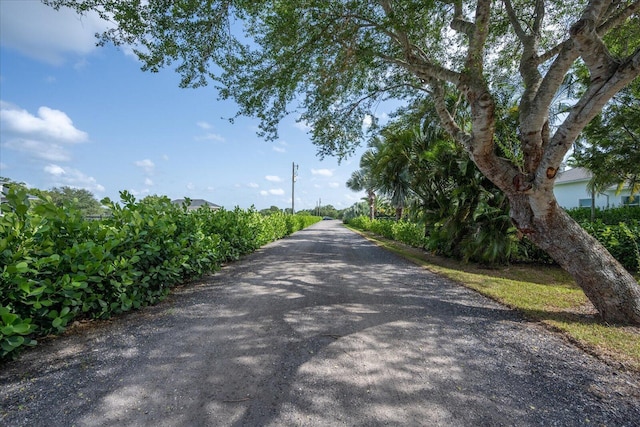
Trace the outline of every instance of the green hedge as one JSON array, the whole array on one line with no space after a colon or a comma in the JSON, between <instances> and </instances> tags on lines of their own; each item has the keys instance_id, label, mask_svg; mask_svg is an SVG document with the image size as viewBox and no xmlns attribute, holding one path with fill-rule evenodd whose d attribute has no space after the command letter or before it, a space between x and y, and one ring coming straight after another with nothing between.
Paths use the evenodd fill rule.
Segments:
<instances>
[{"instance_id":1,"label":"green hedge","mask_svg":"<svg viewBox=\"0 0 640 427\"><path fill-rule=\"evenodd\" d=\"M626 269L632 272L640 271L640 220L629 219L625 222L620 222L616 224L608 224L601 220L593 222L586 220L579 221L580 225L590 234L596 238ZM417 247L430 247L430 237L424 237L424 228L420 225L404 221L382 220L371 220L365 215L348 220L349 224L358 229L375 233L384 237ZM550 257L526 238L522 238L517 244L516 248L505 253L510 257L511 261L543 263L554 263ZM489 235L481 247L490 250L497 246L496 252L501 251L504 245L500 245L501 241L497 240L495 235ZM627 210L634 209L632 217L640 208L622 208L613 210L604 216L610 221L622 217ZM458 243L466 248L473 248L473 242L462 241ZM468 257L473 262L484 257ZM431 232L431 239L435 235L433 230L438 230L435 226ZM478 233L473 236L477 239L482 234Z\"/></svg>"},{"instance_id":2,"label":"green hedge","mask_svg":"<svg viewBox=\"0 0 640 427\"><path fill-rule=\"evenodd\" d=\"M605 246L610 253L629 271L640 271L640 254L639 249L640 225L640 221L636 220L631 220L614 225L610 225L606 224L600 220L593 222L582 222L581 225L584 228L601 243Z\"/></svg>"},{"instance_id":3,"label":"green hedge","mask_svg":"<svg viewBox=\"0 0 640 427\"><path fill-rule=\"evenodd\" d=\"M594 221L599 221L608 225L616 225L633 220L640 221L640 207L634 206L623 206L615 208L603 209L598 208L595 210ZM573 208L566 211L573 219L579 223L591 222L591 209L587 208Z\"/></svg>"},{"instance_id":4,"label":"green hedge","mask_svg":"<svg viewBox=\"0 0 640 427\"><path fill-rule=\"evenodd\" d=\"M64 331L69 322L83 318L106 318L112 315L158 302L177 284L217 270L223 263L251 252L265 244L319 221L319 217L286 215L281 213L264 216L253 209L228 211L223 209L216 211L204 209L188 213L186 205L176 206L166 197L151 197L138 201L128 192L121 193L121 204L114 203L107 199L102 201L111 213L105 220L89 221L72 205L56 206L44 196L32 203L29 199L26 190L16 186L10 189L0 217L0 359L12 358L22 347L36 344L35 337Z\"/></svg>"},{"instance_id":5,"label":"green hedge","mask_svg":"<svg viewBox=\"0 0 640 427\"><path fill-rule=\"evenodd\" d=\"M424 247L426 243L424 228L418 224L407 221L383 220L378 219L372 220L364 215L347 220L348 224L358 229L365 231L370 231L386 238L394 240L416 247Z\"/></svg>"}]
</instances>

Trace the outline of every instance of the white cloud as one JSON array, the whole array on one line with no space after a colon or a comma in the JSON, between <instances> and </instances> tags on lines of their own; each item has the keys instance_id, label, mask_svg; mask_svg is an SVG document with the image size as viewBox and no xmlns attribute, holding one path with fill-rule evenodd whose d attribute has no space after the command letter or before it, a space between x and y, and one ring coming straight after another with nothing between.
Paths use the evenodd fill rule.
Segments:
<instances>
[{"instance_id":1,"label":"white cloud","mask_svg":"<svg viewBox=\"0 0 640 427\"><path fill-rule=\"evenodd\" d=\"M153 181L149 178L145 178L145 181L144 182L146 186L152 186L154 185Z\"/></svg>"},{"instance_id":2,"label":"white cloud","mask_svg":"<svg viewBox=\"0 0 640 427\"><path fill-rule=\"evenodd\" d=\"M92 192L96 192L101 193L105 191L105 187L97 183L96 179L87 175L80 171L72 168L64 167L54 164L50 164L44 167L44 171L50 175L51 175L52 186L58 187L61 186L67 186L75 188L82 188Z\"/></svg>"},{"instance_id":3,"label":"white cloud","mask_svg":"<svg viewBox=\"0 0 640 427\"><path fill-rule=\"evenodd\" d=\"M212 141L225 142L226 140L224 137L219 134L211 133L207 133L207 134L200 136L196 136L195 139L197 141Z\"/></svg>"},{"instance_id":4,"label":"white cloud","mask_svg":"<svg viewBox=\"0 0 640 427\"><path fill-rule=\"evenodd\" d=\"M273 146L272 150L280 153L286 153L286 149L282 147L277 146Z\"/></svg>"},{"instance_id":5,"label":"white cloud","mask_svg":"<svg viewBox=\"0 0 640 427\"><path fill-rule=\"evenodd\" d=\"M274 182L281 182L282 180L283 179L278 176L269 175L265 176L265 178L267 181Z\"/></svg>"},{"instance_id":6,"label":"white cloud","mask_svg":"<svg viewBox=\"0 0 640 427\"><path fill-rule=\"evenodd\" d=\"M72 120L65 112L44 106L40 107L35 115L13 104L0 100L0 141L2 141L2 149L11 150L25 154L31 160L42 160L55 163L72 161L71 147L76 144L88 141L89 137L87 133L75 127ZM78 186L73 183L67 183L63 185ZM88 186L94 185L88 182Z\"/></svg>"},{"instance_id":7,"label":"white cloud","mask_svg":"<svg viewBox=\"0 0 640 427\"><path fill-rule=\"evenodd\" d=\"M363 119L362 124L363 128L367 129L371 127L374 121L374 116L369 115L365 115ZM382 123L386 123L389 119L390 118L388 114L384 112L383 113L375 114L375 120L376 118L378 124Z\"/></svg>"},{"instance_id":8,"label":"white cloud","mask_svg":"<svg viewBox=\"0 0 640 427\"><path fill-rule=\"evenodd\" d=\"M339 188L341 186L340 183L336 182L331 182L330 184L329 182L329 187L332 188Z\"/></svg>"},{"instance_id":9,"label":"white cloud","mask_svg":"<svg viewBox=\"0 0 640 427\"><path fill-rule=\"evenodd\" d=\"M304 132L309 132L312 128L307 122L299 118L294 125L296 128Z\"/></svg>"},{"instance_id":10,"label":"white cloud","mask_svg":"<svg viewBox=\"0 0 640 427\"><path fill-rule=\"evenodd\" d=\"M193 138L197 141L210 141L225 142L226 140L222 135L215 133L209 131L214 127L211 124L205 121L198 121L196 124L198 127L208 132L203 135L198 135Z\"/></svg>"},{"instance_id":11,"label":"white cloud","mask_svg":"<svg viewBox=\"0 0 640 427\"><path fill-rule=\"evenodd\" d=\"M162 156L163 160L167 161L169 160L169 156L167 154L163 154Z\"/></svg>"},{"instance_id":12,"label":"white cloud","mask_svg":"<svg viewBox=\"0 0 640 427\"><path fill-rule=\"evenodd\" d=\"M285 191L282 189L278 189L280 188L276 189L264 190L260 191L260 195L265 196L271 195L275 195L280 196L285 194Z\"/></svg>"},{"instance_id":13,"label":"white cloud","mask_svg":"<svg viewBox=\"0 0 640 427\"><path fill-rule=\"evenodd\" d=\"M2 124L3 133L6 132L28 137L34 139L54 139L60 142L69 143L73 143L84 142L88 140L88 134L75 128L72 121L66 113L44 106L40 107L36 117L24 109L20 109L6 102L2 102L0 109L0 120Z\"/></svg>"},{"instance_id":14,"label":"white cloud","mask_svg":"<svg viewBox=\"0 0 640 427\"><path fill-rule=\"evenodd\" d=\"M64 169L63 168L59 166L54 164L50 164L44 168L45 172L49 173L49 174L57 176L64 175L65 173Z\"/></svg>"},{"instance_id":15,"label":"white cloud","mask_svg":"<svg viewBox=\"0 0 640 427\"><path fill-rule=\"evenodd\" d=\"M143 196L150 193L150 189L146 188L146 189L139 190L131 189L128 190L131 194L137 197L142 196Z\"/></svg>"},{"instance_id":16,"label":"white cloud","mask_svg":"<svg viewBox=\"0 0 640 427\"><path fill-rule=\"evenodd\" d=\"M191 182L190 181L187 185L186 183L186 188L191 191L195 189L195 185Z\"/></svg>"},{"instance_id":17,"label":"white cloud","mask_svg":"<svg viewBox=\"0 0 640 427\"><path fill-rule=\"evenodd\" d=\"M24 153L34 158L38 158L47 161L62 162L71 161L71 156L68 150L58 144L28 139L15 138L13 139L9 139L3 146L10 149Z\"/></svg>"},{"instance_id":18,"label":"white cloud","mask_svg":"<svg viewBox=\"0 0 640 427\"><path fill-rule=\"evenodd\" d=\"M314 175L318 175L322 176L329 177L333 176L333 170L327 169L312 169L311 172Z\"/></svg>"},{"instance_id":19,"label":"white cloud","mask_svg":"<svg viewBox=\"0 0 640 427\"><path fill-rule=\"evenodd\" d=\"M152 174L154 170L155 166L155 164L149 159L143 159L145 160L140 160L135 162L135 166L139 167L144 170L144 172L148 174Z\"/></svg>"},{"instance_id":20,"label":"white cloud","mask_svg":"<svg viewBox=\"0 0 640 427\"><path fill-rule=\"evenodd\" d=\"M259 188L259 185L256 183L250 182L252 183L250 183L246 185L250 188Z\"/></svg>"},{"instance_id":21,"label":"white cloud","mask_svg":"<svg viewBox=\"0 0 640 427\"><path fill-rule=\"evenodd\" d=\"M70 55L86 55L96 49L96 40L94 35L107 29L111 24L101 19L94 13L88 13L82 17L72 10L67 8L61 8L58 12L38 1L0 1L0 22L1 34L0 41L3 46L14 49L25 55L50 64L59 65L65 62L65 58Z\"/></svg>"}]
</instances>

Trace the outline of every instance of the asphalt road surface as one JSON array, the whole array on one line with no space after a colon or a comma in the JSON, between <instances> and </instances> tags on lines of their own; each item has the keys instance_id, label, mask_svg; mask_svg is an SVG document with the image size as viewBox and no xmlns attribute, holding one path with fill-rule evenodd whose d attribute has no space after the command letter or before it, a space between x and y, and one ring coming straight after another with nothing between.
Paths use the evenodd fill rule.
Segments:
<instances>
[{"instance_id":1,"label":"asphalt road surface","mask_svg":"<svg viewBox=\"0 0 640 427\"><path fill-rule=\"evenodd\" d=\"M516 313L375 246L335 221L324 221L270 245L199 282L183 286L161 304L86 327L38 346L18 360L0 367L0 426L482 426L640 426L640 378L606 365L534 323L528 322Z\"/></svg>"}]
</instances>

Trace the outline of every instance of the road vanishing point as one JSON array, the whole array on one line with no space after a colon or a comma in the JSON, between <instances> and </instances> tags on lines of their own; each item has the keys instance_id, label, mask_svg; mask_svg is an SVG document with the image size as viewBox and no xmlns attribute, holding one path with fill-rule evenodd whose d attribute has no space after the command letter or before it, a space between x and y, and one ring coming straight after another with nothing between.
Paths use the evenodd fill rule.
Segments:
<instances>
[{"instance_id":1,"label":"road vanishing point","mask_svg":"<svg viewBox=\"0 0 640 427\"><path fill-rule=\"evenodd\" d=\"M56 339L47 340L0 368L0 426L517 426L640 426L640 380L637 374L621 371L584 352L556 334L509 309L379 247L335 221L324 221L273 243L201 280L178 287L163 303L105 321L87 323Z\"/></svg>"}]
</instances>

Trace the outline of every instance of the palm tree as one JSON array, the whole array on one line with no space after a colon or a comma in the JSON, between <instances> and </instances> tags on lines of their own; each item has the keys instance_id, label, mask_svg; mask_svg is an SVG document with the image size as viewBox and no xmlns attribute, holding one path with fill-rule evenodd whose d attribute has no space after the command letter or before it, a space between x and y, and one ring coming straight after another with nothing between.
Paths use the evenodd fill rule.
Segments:
<instances>
[{"instance_id":1,"label":"palm tree","mask_svg":"<svg viewBox=\"0 0 640 427\"><path fill-rule=\"evenodd\" d=\"M351 176L346 182L346 186L353 191L359 192L364 190L366 192L369 206L369 215L371 220L375 219L375 204L376 196L375 192L376 186L376 181L374 177L372 169L374 162L374 154L372 150L367 150L360 159L360 169L353 172Z\"/></svg>"},{"instance_id":2,"label":"palm tree","mask_svg":"<svg viewBox=\"0 0 640 427\"><path fill-rule=\"evenodd\" d=\"M390 198L390 201L396 211L396 221L402 218L404 209L411 192L410 187L409 158L406 153L407 146L410 145L414 135L410 129L406 129L389 127L382 130L380 138L377 138L376 145L377 151L375 154L376 161L374 165L374 172L378 185L378 189Z\"/></svg>"}]
</instances>

